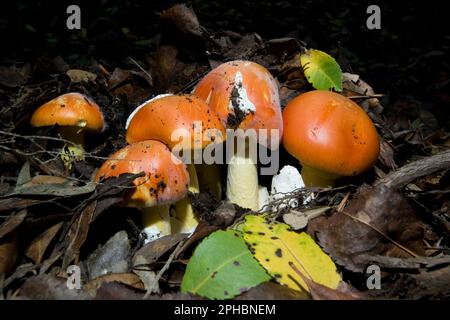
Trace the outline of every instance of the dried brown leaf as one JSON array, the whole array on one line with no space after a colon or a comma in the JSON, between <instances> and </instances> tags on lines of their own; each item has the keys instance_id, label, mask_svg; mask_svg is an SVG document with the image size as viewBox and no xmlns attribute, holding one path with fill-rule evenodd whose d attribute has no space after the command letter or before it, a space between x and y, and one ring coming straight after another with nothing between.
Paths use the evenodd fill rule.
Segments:
<instances>
[{"instance_id":1,"label":"dried brown leaf","mask_svg":"<svg viewBox=\"0 0 450 320\"><path fill-rule=\"evenodd\" d=\"M52 240L60 230L64 222L59 222L61 223L56 224L48 229L37 237L37 238L33 240L26 250L25 255L31 259L37 264L40 264L43 256L48 246Z\"/></svg>"},{"instance_id":2,"label":"dried brown leaf","mask_svg":"<svg viewBox=\"0 0 450 320\"><path fill-rule=\"evenodd\" d=\"M202 31L197 17L195 13L192 8L184 4L177 4L162 12L160 16L161 19L171 21L175 25L177 29L186 34L202 37Z\"/></svg>"},{"instance_id":3,"label":"dried brown leaf","mask_svg":"<svg viewBox=\"0 0 450 320\"><path fill-rule=\"evenodd\" d=\"M219 226L211 225L206 222L202 220L201 220L199 224L197 226L194 232L189 238L182 246L178 252L177 253L175 257L176 259L182 253L186 250L192 245L215 231L219 230L220 228Z\"/></svg>"},{"instance_id":4,"label":"dried brown leaf","mask_svg":"<svg viewBox=\"0 0 450 320\"><path fill-rule=\"evenodd\" d=\"M309 289L309 293L314 300L355 300L363 298L355 292L350 292L345 286L346 292L342 291L338 289L333 289L318 283L303 274L295 265L290 263L290 265L293 269L302 279L307 285Z\"/></svg>"},{"instance_id":5,"label":"dried brown leaf","mask_svg":"<svg viewBox=\"0 0 450 320\"><path fill-rule=\"evenodd\" d=\"M310 300L309 296L306 292L294 290L285 286L272 282L265 282L249 290L236 298L236 300Z\"/></svg>"},{"instance_id":6,"label":"dried brown leaf","mask_svg":"<svg viewBox=\"0 0 450 320\"><path fill-rule=\"evenodd\" d=\"M187 234L171 234L173 235L168 235L158 239L150 242L136 252L133 258L133 265L136 265L136 260L140 255L145 259L147 264L151 264L157 261L160 257L187 237Z\"/></svg>"},{"instance_id":7,"label":"dried brown leaf","mask_svg":"<svg viewBox=\"0 0 450 320\"><path fill-rule=\"evenodd\" d=\"M4 273L5 274L9 273L13 268L16 262L18 254L19 247L19 243L15 232L9 234L0 240L0 274Z\"/></svg>"},{"instance_id":8,"label":"dried brown leaf","mask_svg":"<svg viewBox=\"0 0 450 320\"><path fill-rule=\"evenodd\" d=\"M101 284L101 285L96 291L95 295L94 300L143 300L144 294L142 291L131 288L128 286L118 282L106 282Z\"/></svg>"},{"instance_id":9,"label":"dried brown leaf","mask_svg":"<svg viewBox=\"0 0 450 320\"><path fill-rule=\"evenodd\" d=\"M81 195L91 193L95 190L95 182L89 182L85 184L87 185L77 187L75 186L58 183L54 184L26 184L22 187L18 188L12 193L5 196L5 197L24 196L48 196L67 197Z\"/></svg>"},{"instance_id":10,"label":"dried brown leaf","mask_svg":"<svg viewBox=\"0 0 450 320\"><path fill-rule=\"evenodd\" d=\"M45 274L32 277L27 279L20 289L17 299L46 300L85 300L92 298L82 290L74 290L68 288L66 279Z\"/></svg>"},{"instance_id":11,"label":"dried brown leaf","mask_svg":"<svg viewBox=\"0 0 450 320\"><path fill-rule=\"evenodd\" d=\"M16 188L21 186L23 184L31 180L30 167L30 162L28 161L26 161L21 168L21 169L17 178L16 184Z\"/></svg>"},{"instance_id":12,"label":"dried brown leaf","mask_svg":"<svg viewBox=\"0 0 450 320\"><path fill-rule=\"evenodd\" d=\"M0 199L0 211L19 210L24 209L31 206L42 203L47 202L47 200L29 199L25 199L13 197L14 198Z\"/></svg>"},{"instance_id":13,"label":"dried brown leaf","mask_svg":"<svg viewBox=\"0 0 450 320\"><path fill-rule=\"evenodd\" d=\"M324 249L337 263L344 266L348 269L357 272L363 272L367 262L367 255L385 255L397 257L411 257L408 253L390 240L391 239L417 254L424 254L422 241L423 237L423 228L421 223L406 199L400 194L383 186L370 188L360 192L359 196L351 201L345 213L337 212L330 216L321 216L314 219L308 224L308 233L318 238L320 244Z\"/></svg>"},{"instance_id":14,"label":"dried brown leaf","mask_svg":"<svg viewBox=\"0 0 450 320\"><path fill-rule=\"evenodd\" d=\"M144 285L140 279L136 274L132 273L112 273L110 274L103 275L92 280L87 283L83 286L83 290L90 293L90 295L95 295L95 291L105 283L118 282L129 286L139 290L144 290Z\"/></svg>"},{"instance_id":15,"label":"dried brown leaf","mask_svg":"<svg viewBox=\"0 0 450 320\"><path fill-rule=\"evenodd\" d=\"M10 216L8 218L4 223L0 225L0 239L1 239L8 234L15 230L24 220L27 214L27 209L23 209L17 213Z\"/></svg>"},{"instance_id":16,"label":"dried brown leaf","mask_svg":"<svg viewBox=\"0 0 450 320\"><path fill-rule=\"evenodd\" d=\"M75 264L78 263L79 256L81 247L86 240L89 229L90 224L96 207L97 201L93 201L88 204L80 214L75 217L71 222L70 228L66 236L67 240L67 247L64 255L62 269L65 270L72 261L75 261Z\"/></svg>"}]
</instances>

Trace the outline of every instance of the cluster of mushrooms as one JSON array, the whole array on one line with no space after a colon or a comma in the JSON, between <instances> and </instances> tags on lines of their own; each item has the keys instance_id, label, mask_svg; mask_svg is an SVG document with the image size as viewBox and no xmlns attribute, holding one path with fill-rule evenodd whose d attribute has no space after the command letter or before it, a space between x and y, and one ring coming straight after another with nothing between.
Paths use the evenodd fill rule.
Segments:
<instances>
[{"instance_id":1,"label":"cluster of mushrooms","mask_svg":"<svg viewBox=\"0 0 450 320\"><path fill-rule=\"evenodd\" d=\"M334 92L315 90L300 95L290 101L282 112L280 104L277 82L264 66L248 61L232 61L223 64L214 69L201 80L192 93L183 95L165 94L157 96L137 107L131 114L126 123L126 147L112 154L96 173L94 180L100 183L105 179L125 173L137 174L143 172L144 176L134 179L134 187L126 192L121 205L139 208L142 213L144 231L149 242L165 235L177 233L192 233L199 222L188 197L188 193L208 192L218 200L222 200L222 191L219 166L213 163L206 163L194 155L225 142L227 138L227 129L243 130L253 129L256 134L265 130L266 134L257 139L258 144L271 150L277 150L281 141L285 149L299 161L302 167L301 176L293 166L287 166L273 179L272 192L306 186L328 187L339 177L357 175L373 166L378 156L380 144L376 129L364 110L351 100ZM98 104L80 93L68 93L54 99L38 108L30 120L33 126L58 126L62 137L70 142L61 156L83 158L84 131L102 131L106 125ZM226 200L255 211L267 202L268 192L258 184L257 161L249 155L248 148L250 141L246 140L244 151L235 151L227 161L228 166L226 192ZM274 129L279 134L274 138L271 134Z\"/></svg>"}]
</instances>

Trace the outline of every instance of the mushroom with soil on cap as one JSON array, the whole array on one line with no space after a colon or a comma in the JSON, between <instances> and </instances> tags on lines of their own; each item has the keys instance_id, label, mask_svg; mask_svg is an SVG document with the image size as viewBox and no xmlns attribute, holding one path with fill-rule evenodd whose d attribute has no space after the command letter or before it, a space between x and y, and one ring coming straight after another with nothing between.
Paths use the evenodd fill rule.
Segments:
<instances>
[{"instance_id":1,"label":"mushroom with soil on cap","mask_svg":"<svg viewBox=\"0 0 450 320\"><path fill-rule=\"evenodd\" d=\"M178 153L187 165L190 176L190 181L189 191L193 193L199 193L199 183L197 179L196 169L191 158L194 158L196 164L204 161L205 152L207 147L211 155L216 146L223 142L225 135L225 129L216 114L212 112L204 101L193 95L177 95L167 94L158 96L140 105L129 117L126 124L126 139L128 143L151 139L160 141L167 145L174 153ZM173 219L173 227L177 232L192 233L198 222L189 200L184 199L176 204L177 219ZM209 177L211 183L216 183L215 189L220 191L220 173L211 166L210 171L202 176Z\"/></svg>"},{"instance_id":2,"label":"mushroom with soil on cap","mask_svg":"<svg viewBox=\"0 0 450 320\"><path fill-rule=\"evenodd\" d=\"M41 106L33 113L30 123L34 127L53 126L57 125L61 137L73 143L69 145L61 151L61 157L68 169L71 168L72 159L79 160L83 160L84 148L84 134L86 131L97 132L103 131L105 124L104 117L98 105L88 97L82 94L73 92L61 95L55 98Z\"/></svg>"},{"instance_id":3,"label":"mushroom with soil on cap","mask_svg":"<svg viewBox=\"0 0 450 320\"><path fill-rule=\"evenodd\" d=\"M353 101L339 94L327 91L315 90L300 95L290 101L283 111L284 130L283 139L283 145L288 152L299 160L302 166L301 173L306 186L313 186L324 187L333 186L336 179L343 176L355 176L371 168L377 160L380 148L380 144L377 132L373 123L364 110Z\"/></svg>"},{"instance_id":4,"label":"mushroom with soil on cap","mask_svg":"<svg viewBox=\"0 0 450 320\"><path fill-rule=\"evenodd\" d=\"M232 61L220 65L208 73L199 83L194 90L193 93L206 101L212 110L217 113L225 126L230 129L242 129L241 132L236 131L235 136L242 142L244 138L245 144L239 151L239 142L238 148L229 161L227 179L227 196L228 200L244 208L258 210L259 205L258 196L259 192L258 179L255 155L256 151L251 152L251 146L256 147L257 142L272 150L278 148L282 135L283 127L279 97L278 86L275 80L267 69L256 63L248 61ZM246 137L253 137L253 141L248 141ZM265 133L262 129L266 129Z\"/></svg>"},{"instance_id":5,"label":"mushroom with soil on cap","mask_svg":"<svg viewBox=\"0 0 450 320\"><path fill-rule=\"evenodd\" d=\"M173 155L166 145L158 141L152 140L148 140L131 144L116 152L103 164L96 174L95 181L99 181L111 177L115 177L125 173L137 174L144 171L145 176L137 178L133 181L134 188L127 190L121 205L139 208L142 213L144 231L150 241L165 235L171 234L170 204L186 197L188 191L189 179L189 175L185 165L177 158Z\"/></svg>"}]
</instances>

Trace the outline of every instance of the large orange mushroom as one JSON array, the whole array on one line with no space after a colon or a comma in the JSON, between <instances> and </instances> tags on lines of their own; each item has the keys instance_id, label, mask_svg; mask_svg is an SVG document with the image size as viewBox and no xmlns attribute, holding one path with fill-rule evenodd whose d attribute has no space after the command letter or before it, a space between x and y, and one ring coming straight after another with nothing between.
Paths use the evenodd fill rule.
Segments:
<instances>
[{"instance_id":1,"label":"large orange mushroom","mask_svg":"<svg viewBox=\"0 0 450 320\"><path fill-rule=\"evenodd\" d=\"M149 240L165 235L171 234L171 221L169 211L171 204L181 199L186 197L188 191L189 177L186 167L178 158L174 157L170 150L163 143L153 140L148 140L131 144L116 152L104 163L98 171L95 177L96 182L125 173L137 174L144 171L145 176L137 178L133 181L134 188L127 190L121 205L132 207L136 207L141 210L143 218L144 231L147 235Z\"/></svg>"},{"instance_id":2,"label":"large orange mushroom","mask_svg":"<svg viewBox=\"0 0 450 320\"><path fill-rule=\"evenodd\" d=\"M378 135L373 123L364 110L353 101L339 94L333 92L316 90L302 94L290 101L283 111L284 130L283 139L283 145L288 152L299 160L302 166L301 173L306 186L318 186L322 187L333 186L336 179L342 176L353 176L361 173L372 167L377 159L380 147Z\"/></svg>"},{"instance_id":3,"label":"large orange mushroom","mask_svg":"<svg viewBox=\"0 0 450 320\"><path fill-rule=\"evenodd\" d=\"M126 139L128 143L150 139L154 139L164 143L187 164L191 182L188 190L193 193L199 193L200 188L194 163L199 164L205 160L203 150L207 148L213 149L225 139L225 129L217 116L203 100L193 95L180 95L164 94L156 97L140 105L129 117L126 124ZM189 200L185 199L176 204L177 220L173 221L175 231L189 233L193 231L198 223ZM202 175L205 179L201 183L209 188L212 193L220 200L220 175L216 167L209 167L210 170ZM214 159L209 159L211 164Z\"/></svg>"},{"instance_id":4,"label":"large orange mushroom","mask_svg":"<svg viewBox=\"0 0 450 320\"><path fill-rule=\"evenodd\" d=\"M84 134L86 131L97 132L103 131L105 124L104 117L98 105L92 100L83 94L72 92L56 97L38 108L33 114L30 122L33 127L53 126L57 125L62 138L73 143L67 146L67 151L62 151L61 156L67 167L71 168L71 157L75 157L75 159L83 159Z\"/></svg>"},{"instance_id":5,"label":"large orange mushroom","mask_svg":"<svg viewBox=\"0 0 450 320\"><path fill-rule=\"evenodd\" d=\"M277 83L268 70L259 64L248 61L232 61L220 65L205 76L195 88L193 93L205 100L213 111L217 113L225 126L230 129L243 129L235 131L235 135L240 141L245 140L245 148L238 149L230 159L228 165L227 188L227 198L242 207L257 210L259 206L258 202L258 179L256 163L256 156L249 146L250 141L255 149L258 142L264 146L274 150L278 147L282 135L283 127ZM262 129L266 129L265 136L261 134Z\"/></svg>"}]
</instances>

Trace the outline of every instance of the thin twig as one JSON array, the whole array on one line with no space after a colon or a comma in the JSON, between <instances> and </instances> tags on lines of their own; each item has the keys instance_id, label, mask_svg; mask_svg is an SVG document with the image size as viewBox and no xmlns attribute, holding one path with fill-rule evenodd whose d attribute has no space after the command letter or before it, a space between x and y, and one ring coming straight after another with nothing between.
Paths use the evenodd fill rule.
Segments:
<instances>
[{"instance_id":1,"label":"thin twig","mask_svg":"<svg viewBox=\"0 0 450 320\"><path fill-rule=\"evenodd\" d=\"M377 98L381 98L385 95L383 94L375 94L371 95L360 95L352 96L348 96L349 99L368 99Z\"/></svg>"},{"instance_id":2,"label":"thin twig","mask_svg":"<svg viewBox=\"0 0 450 320\"><path fill-rule=\"evenodd\" d=\"M151 81L153 81L153 79L151 75L135 60L131 57L128 57L138 68L148 76Z\"/></svg>"},{"instance_id":3,"label":"thin twig","mask_svg":"<svg viewBox=\"0 0 450 320\"><path fill-rule=\"evenodd\" d=\"M171 254L166 262L155 277L147 290L146 294L144 295L143 299L147 299L149 295L153 292L157 285L160 279L166 270L168 269L174 258L177 254L179 250L182 246L184 244L185 240L181 240L178 244L175 249Z\"/></svg>"}]
</instances>

